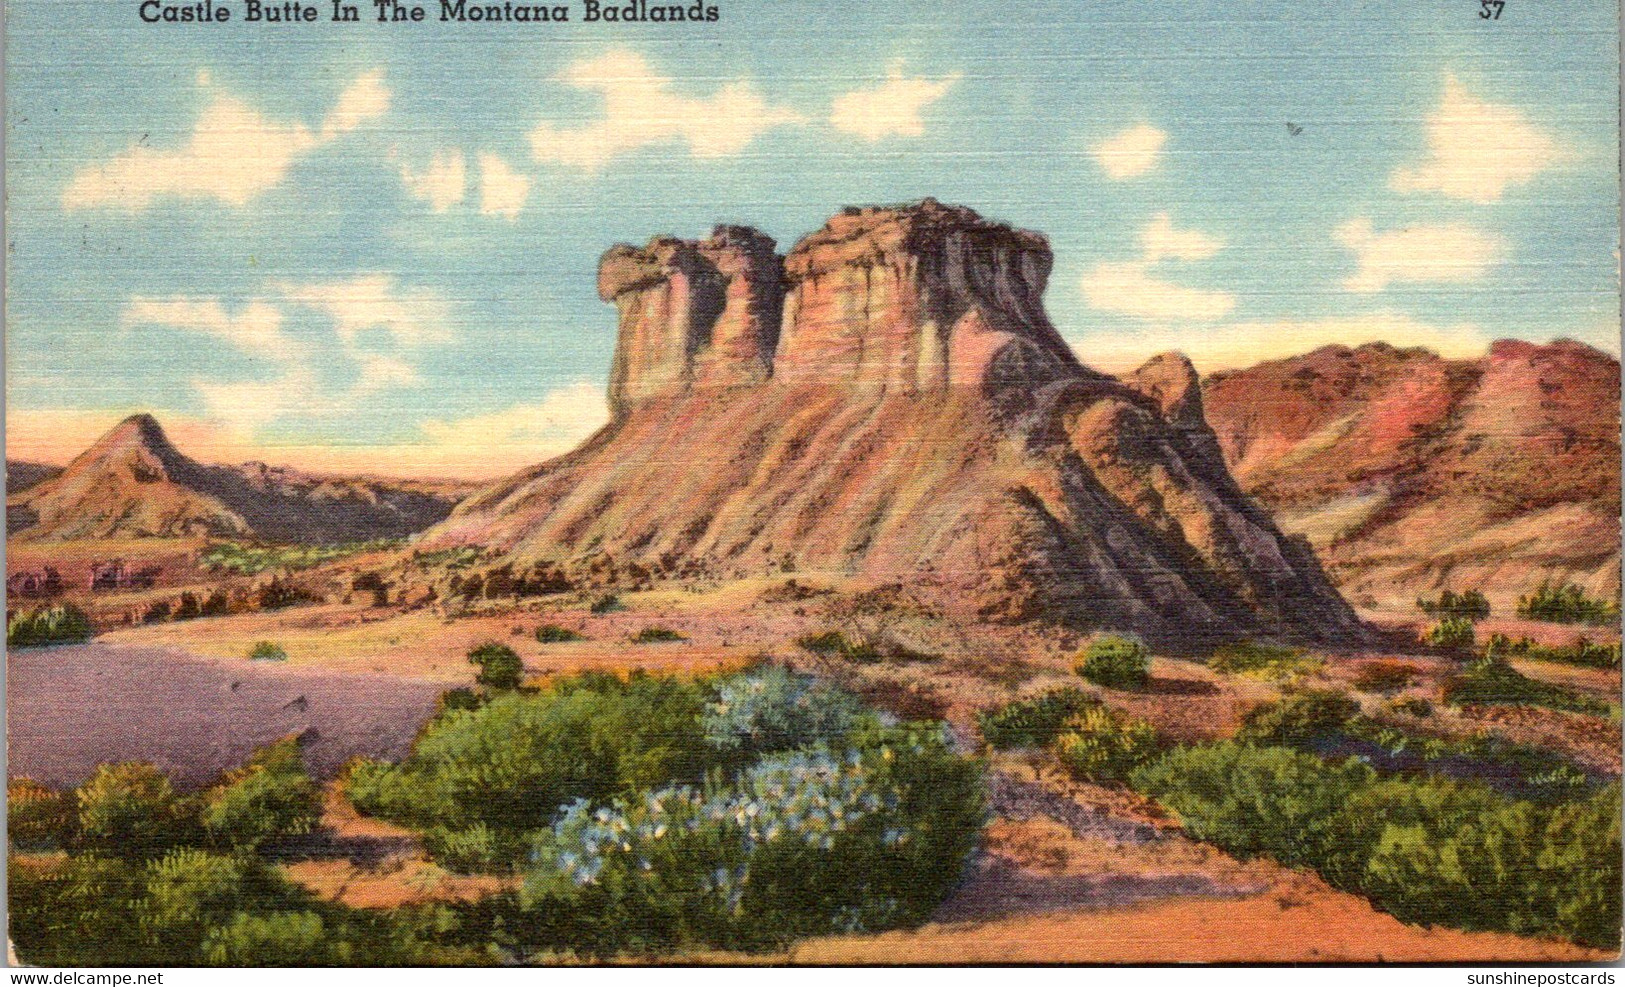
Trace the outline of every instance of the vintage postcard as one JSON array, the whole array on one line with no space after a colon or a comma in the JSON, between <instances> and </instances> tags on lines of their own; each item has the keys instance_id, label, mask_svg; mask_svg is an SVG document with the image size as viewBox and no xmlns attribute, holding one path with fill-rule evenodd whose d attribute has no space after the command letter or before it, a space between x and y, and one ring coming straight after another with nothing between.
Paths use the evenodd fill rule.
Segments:
<instances>
[{"instance_id":1,"label":"vintage postcard","mask_svg":"<svg viewBox=\"0 0 1625 987\"><path fill-rule=\"evenodd\" d=\"M1253 0L1198 8L1153 0L5 0L7 909L12 962L48 967L1596 962L1619 956L1621 935L1619 41L1617 2Z\"/></svg>"}]
</instances>

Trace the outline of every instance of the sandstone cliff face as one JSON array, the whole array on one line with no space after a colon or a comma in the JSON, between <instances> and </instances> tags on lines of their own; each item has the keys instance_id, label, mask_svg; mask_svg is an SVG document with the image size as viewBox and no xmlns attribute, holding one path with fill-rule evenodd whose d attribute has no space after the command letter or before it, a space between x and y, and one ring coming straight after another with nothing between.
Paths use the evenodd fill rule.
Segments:
<instances>
[{"instance_id":1,"label":"sandstone cliff face","mask_svg":"<svg viewBox=\"0 0 1625 987\"><path fill-rule=\"evenodd\" d=\"M1282 526L1310 537L1343 590L1364 602L1409 608L1416 595L1478 587L1503 607L1548 579L1577 582L1596 595L1617 597L1619 590L1620 475L1619 362L1581 343L1500 341L1481 359L1449 360L1428 351L1374 344L1357 348L1328 347L1294 358L1214 375L1205 382L1205 403L1227 460L1243 487L1272 509Z\"/></svg>"},{"instance_id":2,"label":"sandstone cliff face","mask_svg":"<svg viewBox=\"0 0 1625 987\"><path fill-rule=\"evenodd\" d=\"M1233 482L1202 412L1196 376L1183 357L1160 358L1126 382L1082 367L1050 323L1040 301L1052 263L1046 239L929 200L913 207L845 210L778 260L761 234L727 228L698 243L659 238L644 248L616 247L602 261L600 293L620 310L620 341L611 383L613 422L582 449L476 494L425 537L426 547L478 544L497 549L504 564L546 562L603 582L621 575L743 577L795 571L854 581L907 580L994 619L1045 619L1182 640L1264 633L1348 641L1364 632L1303 543L1286 539Z\"/></svg>"}]
</instances>

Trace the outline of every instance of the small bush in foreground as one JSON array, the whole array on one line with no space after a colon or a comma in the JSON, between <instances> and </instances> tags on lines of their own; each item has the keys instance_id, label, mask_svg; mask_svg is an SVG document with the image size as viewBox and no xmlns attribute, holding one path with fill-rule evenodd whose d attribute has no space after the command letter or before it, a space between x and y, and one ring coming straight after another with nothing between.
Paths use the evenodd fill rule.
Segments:
<instances>
[{"instance_id":1,"label":"small bush in foreground","mask_svg":"<svg viewBox=\"0 0 1625 987\"><path fill-rule=\"evenodd\" d=\"M1595 625L1605 625L1617 622L1620 617L1620 606L1614 602L1587 597L1581 587L1573 584L1554 585L1544 581L1534 593L1520 598L1517 609L1518 616L1530 619L1569 624L1579 623Z\"/></svg>"},{"instance_id":2,"label":"small bush in foreground","mask_svg":"<svg viewBox=\"0 0 1625 987\"><path fill-rule=\"evenodd\" d=\"M1618 669L1621 665L1621 644L1597 644L1586 637L1580 637L1570 644L1558 646L1541 645L1526 636L1514 641L1504 635L1496 634L1487 642L1485 657L1503 657L1514 656L1537 660L1608 670Z\"/></svg>"},{"instance_id":3,"label":"small bush in foreground","mask_svg":"<svg viewBox=\"0 0 1625 987\"><path fill-rule=\"evenodd\" d=\"M259 641L254 644L247 655L250 661L258 661L283 662L288 660L288 655L282 647L274 642L268 641Z\"/></svg>"},{"instance_id":4,"label":"small bush in foreground","mask_svg":"<svg viewBox=\"0 0 1625 987\"><path fill-rule=\"evenodd\" d=\"M1303 746L1341 734L1360 713L1360 705L1344 694L1329 690L1313 690L1286 696L1278 701L1254 709L1247 714L1237 735L1238 739L1255 743Z\"/></svg>"},{"instance_id":5,"label":"small bush in foreground","mask_svg":"<svg viewBox=\"0 0 1625 987\"><path fill-rule=\"evenodd\" d=\"M977 721L984 738L991 747L998 749L1047 747L1059 736L1068 719L1097 703L1085 693L1072 687L1051 690L1032 698L1017 700L993 712L978 712Z\"/></svg>"},{"instance_id":6,"label":"small bush in foreground","mask_svg":"<svg viewBox=\"0 0 1625 987\"><path fill-rule=\"evenodd\" d=\"M706 705L701 724L707 743L720 750L734 750L754 755L811 744L835 742L845 737L860 721L864 713L853 695L771 664L751 672L726 679L717 685L717 698Z\"/></svg>"},{"instance_id":7,"label":"small bush in foreground","mask_svg":"<svg viewBox=\"0 0 1625 987\"><path fill-rule=\"evenodd\" d=\"M1471 620L1461 617L1449 617L1439 621L1424 634L1423 642L1431 647L1453 650L1464 650L1473 648L1475 640L1475 627Z\"/></svg>"},{"instance_id":8,"label":"small bush in foreground","mask_svg":"<svg viewBox=\"0 0 1625 987\"><path fill-rule=\"evenodd\" d=\"M26 647L85 642L92 636L93 629L86 613L70 603L59 606L39 609L14 615L7 623L7 647Z\"/></svg>"},{"instance_id":9,"label":"small bush in foreground","mask_svg":"<svg viewBox=\"0 0 1625 987\"><path fill-rule=\"evenodd\" d=\"M1477 661L1446 684L1443 698L1452 705L1527 705L1601 716L1608 716L1612 707L1607 703L1552 684L1528 678L1501 659L1492 657Z\"/></svg>"},{"instance_id":10,"label":"small bush in foreground","mask_svg":"<svg viewBox=\"0 0 1625 987\"><path fill-rule=\"evenodd\" d=\"M190 808L175 792L169 779L151 764L139 762L102 765L76 792L80 846L95 853L126 859L156 858L183 842L192 829Z\"/></svg>"},{"instance_id":11,"label":"small bush in foreground","mask_svg":"<svg viewBox=\"0 0 1625 987\"><path fill-rule=\"evenodd\" d=\"M212 844L239 851L257 849L268 840L311 832L320 817L322 802L320 790L304 769L297 740L288 738L255 754L245 766L228 774L224 782L209 793L201 814L201 820Z\"/></svg>"},{"instance_id":12,"label":"small bush in foreground","mask_svg":"<svg viewBox=\"0 0 1625 987\"><path fill-rule=\"evenodd\" d=\"M552 644L577 642L585 640L584 636L573 630L554 624L548 624L538 627L535 633L535 639L542 644Z\"/></svg>"},{"instance_id":13,"label":"small bush in foreground","mask_svg":"<svg viewBox=\"0 0 1625 987\"><path fill-rule=\"evenodd\" d=\"M617 595L609 594L598 596L590 606L590 612L595 615L602 615L626 609Z\"/></svg>"},{"instance_id":14,"label":"small bush in foreground","mask_svg":"<svg viewBox=\"0 0 1625 987\"><path fill-rule=\"evenodd\" d=\"M1126 780L1132 771L1156 755L1159 742L1154 728L1148 722L1124 718L1103 706L1087 708L1071 718L1055 743L1056 752L1061 762L1078 777L1095 782L1118 782Z\"/></svg>"},{"instance_id":15,"label":"small bush in foreground","mask_svg":"<svg viewBox=\"0 0 1625 987\"><path fill-rule=\"evenodd\" d=\"M1313 867L1334 886L1368 896L1376 906L1408 922L1566 938L1587 945L1616 949L1620 943L1621 903L1620 786L1615 782L1586 799L1545 806L1500 796L1482 786L1432 778L1392 778L1379 781L1372 769L1353 759L1335 763L1290 749L1226 742L1194 748L1179 748L1133 773L1132 783L1174 811L1191 834L1245 858L1266 854L1288 865Z\"/></svg>"},{"instance_id":16,"label":"small bush in foreground","mask_svg":"<svg viewBox=\"0 0 1625 987\"><path fill-rule=\"evenodd\" d=\"M1075 666L1076 673L1088 681L1108 688L1128 690L1143 688L1150 680L1150 656L1144 644L1135 639L1108 635L1100 638L1091 643Z\"/></svg>"},{"instance_id":17,"label":"small bush in foreground","mask_svg":"<svg viewBox=\"0 0 1625 987\"><path fill-rule=\"evenodd\" d=\"M77 832L77 817L73 800L67 795L54 791L27 778L9 780L7 791L7 839L14 848L26 850L50 850L67 849Z\"/></svg>"},{"instance_id":18,"label":"small bush in foreground","mask_svg":"<svg viewBox=\"0 0 1625 987\"><path fill-rule=\"evenodd\" d=\"M524 673L523 659L511 648L498 642L489 642L472 649L468 654L468 661L480 668L476 681L486 688L496 690L515 690L522 684Z\"/></svg>"}]
</instances>

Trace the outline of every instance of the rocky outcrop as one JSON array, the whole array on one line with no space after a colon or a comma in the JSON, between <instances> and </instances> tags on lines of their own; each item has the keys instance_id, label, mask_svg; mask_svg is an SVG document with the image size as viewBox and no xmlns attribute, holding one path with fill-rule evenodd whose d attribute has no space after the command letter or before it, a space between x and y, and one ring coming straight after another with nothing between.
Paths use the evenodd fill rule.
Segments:
<instances>
[{"instance_id":1,"label":"rocky outcrop","mask_svg":"<svg viewBox=\"0 0 1625 987\"><path fill-rule=\"evenodd\" d=\"M1500 341L1481 359L1448 360L1428 351L1373 344L1356 348L1326 347L1304 355L1213 375L1205 382L1204 400L1226 460L1244 488L1271 509L1281 526L1310 538L1344 591L1369 605L1410 608L1415 596L1477 587L1505 609L1546 579L1577 582L1594 595L1617 598L1620 588L1620 368L1617 359L1580 343Z\"/></svg>"},{"instance_id":2,"label":"rocky outcrop","mask_svg":"<svg viewBox=\"0 0 1625 987\"><path fill-rule=\"evenodd\" d=\"M7 499L8 534L31 542L122 537L232 537L287 543L334 544L400 537L422 530L448 516L456 494L411 483L315 476L263 464L217 466L198 463L176 449L152 415L135 415L118 424L57 475Z\"/></svg>"},{"instance_id":3,"label":"rocky outcrop","mask_svg":"<svg viewBox=\"0 0 1625 987\"><path fill-rule=\"evenodd\" d=\"M614 421L585 447L477 494L424 537L424 547L478 544L496 551L499 565L555 565L586 579L613 581L619 576L739 578L797 571L857 582L904 580L991 619L1048 619L1080 627L1110 627L1183 642L1250 633L1350 641L1364 631L1304 545L1285 537L1233 482L1203 415L1194 373L1183 358L1162 358L1123 382L1079 364L1048 319L1041 302L1052 259L1046 239L929 200L915 206L845 210L778 260L762 235L729 227L700 242L658 237L645 248L617 247L604 256L600 293L619 307L621 333L611 384Z\"/></svg>"}]
</instances>

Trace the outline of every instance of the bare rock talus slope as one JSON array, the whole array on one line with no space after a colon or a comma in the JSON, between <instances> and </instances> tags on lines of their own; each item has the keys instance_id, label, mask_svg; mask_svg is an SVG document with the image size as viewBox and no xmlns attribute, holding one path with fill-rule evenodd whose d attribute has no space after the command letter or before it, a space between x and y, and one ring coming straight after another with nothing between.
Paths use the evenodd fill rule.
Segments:
<instances>
[{"instance_id":1,"label":"bare rock talus slope","mask_svg":"<svg viewBox=\"0 0 1625 987\"><path fill-rule=\"evenodd\" d=\"M612 423L580 449L476 494L425 537L426 547L481 544L517 565L545 563L608 580L625 571L732 578L794 572L861 581L905 580L969 603L990 619L1048 618L1083 627L1117 627L1169 639L1269 632L1327 639L1356 636L1363 628L1324 576L1307 543L1288 539L1233 482L1202 416L1200 388L1188 360L1168 355L1124 382L1082 367L1049 321L1041 301L1053 259L1046 239L928 199L915 207L847 209L782 257L760 232L726 226L698 243L658 237L643 249L618 245L602 259L599 293L619 311L619 342L610 388Z\"/></svg>"},{"instance_id":2,"label":"bare rock talus slope","mask_svg":"<svg viewBox=\"0 0 1625 987\"><path fill-rule=\"evenodd\" d=\"M1620 588L1620 368L1617 359L1580 343L1561 341L1548 345L1502 340L1481 359L1449 360L1423 349L1327 347L1302 356L1212 375L1204 384L1207 411L1227 460L1242 486L1273 510L1283 527L1310 536L1337 582L1354 598L1382 604L1408 604L1416 594L1477 587L1504 604L1548 579L1577 582L1595 594L1616 598Z\"/></svg>"},{"instance_id":3,"label":"bare rock talus slope","mask_svg":"<svg viewBox=\"0 0 1625 987\"><path fill-rule=\"evenodd\" d=\"M448 516L455 496L427 485L313 476L267 465L217 466L200 464L178 451L153 417L141 414L122 421L58 474L7 498L7 534L26 540L55 541L85 538L217 536L315 544L355 542L413 534Z\"/></svg>"}]
</instances>

